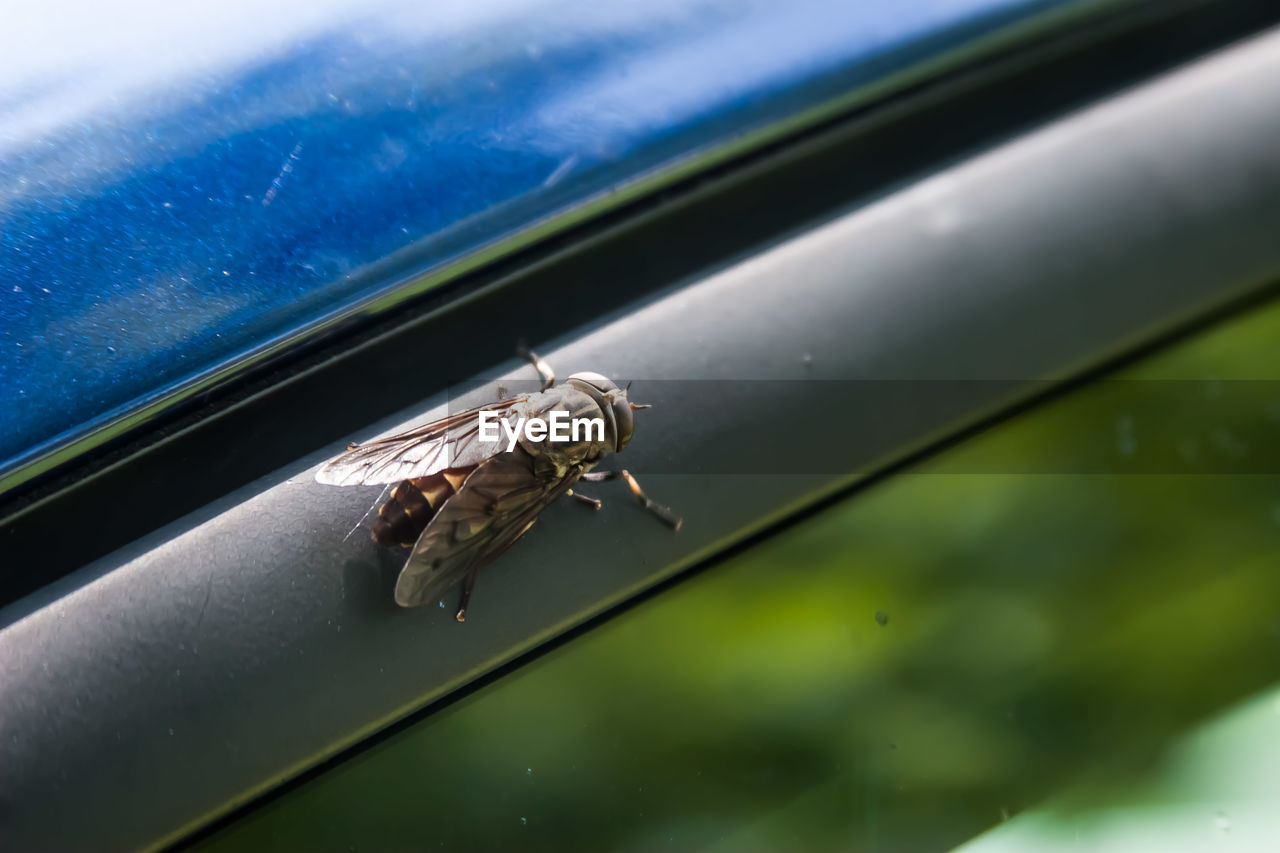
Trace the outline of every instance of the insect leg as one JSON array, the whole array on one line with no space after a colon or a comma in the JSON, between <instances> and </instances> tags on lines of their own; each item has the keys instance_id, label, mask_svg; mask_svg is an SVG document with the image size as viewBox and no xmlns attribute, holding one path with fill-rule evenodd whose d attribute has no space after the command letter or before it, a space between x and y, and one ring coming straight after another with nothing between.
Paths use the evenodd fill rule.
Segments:
<instances>
[{"instance_id":1,"label":"insect leg","mask_svg":"<svg viewBox=\"0 0 1280 853\"><path fill-rule=\"evenodd\" d=\"M625 469L617 471L597 472L588 472L581 477L582 481L593 482L601 482L620 478L624 480L645 509L676 530L682 526L682 519L674 514L671 510L653 501L646 496L636 479Z\"/></svg>"},{"instance_id":2,"label":"insect leg","mask_svg":"<svg viewBox=\"0 0 1280 853\"><path fill-rule=\"evenodd\" d=\"M479 571L479 567L470 570L466 576L463 583L458 611L455 616L456 620L461 623L466 621L466 609L475 586Z\"/></svg>"},{"instance_id":3,"label":"insect leg","mask_svg":"<svg viewBox=\"0 0 1280 853\"><path fill-rule=\"evenodd\" d=\"M603 505L601 500L577 493L571 489L566 491L566 495L571 497L585 505L597 510L601 509Z\"/></svg>"},{"instance_id":4,"label":"insect leg","mask_svg":"<svg viewBox=\"0 0 1280 853\"><path fill-rule=\"evenodd\" d=\"M542 381L542 385L540 390L544 391L551 387L555 382L555 375L553 370L548 363L532 351L522 344L518 345L518 354L529 360L539 375Z\"/></svg>"}]
</instances>

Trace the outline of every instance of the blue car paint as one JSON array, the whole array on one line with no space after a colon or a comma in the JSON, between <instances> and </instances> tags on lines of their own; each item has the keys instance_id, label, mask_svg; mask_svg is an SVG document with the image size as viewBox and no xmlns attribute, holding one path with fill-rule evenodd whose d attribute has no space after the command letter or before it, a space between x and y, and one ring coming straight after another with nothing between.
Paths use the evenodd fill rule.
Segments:
<instances>
[{"instance_id":1,"label":"blue car paint","mask_svg":"<svg viewBox=\"0 0 1280 853\"><path fill-rule=\"evenodd\" d=\"M83 0L62 0L66 20L100 28L64 37L41 17L35 33L10 24L0 39L0 121L0 475L229 362L402 283L405 276L369 275L368 265L410 248L415 272L430 269L641 176L706 151L1064 2L1060 0L902 0L896 3L813 0L658 2L609 6L560 0L469 4L455 7L327 2L259 9L246 0L186 3L171 21L146 5L102 15Z\"/></svg>"}]
</instances>

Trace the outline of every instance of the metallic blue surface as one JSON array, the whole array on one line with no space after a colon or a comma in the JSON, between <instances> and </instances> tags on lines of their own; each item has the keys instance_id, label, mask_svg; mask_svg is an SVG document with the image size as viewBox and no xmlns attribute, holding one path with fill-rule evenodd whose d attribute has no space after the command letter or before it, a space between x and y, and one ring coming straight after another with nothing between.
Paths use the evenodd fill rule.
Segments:
<instances>
[{"instance_id":1,"label":"metallic blue surface","mask_svg":"<svg viewBox=\"0 0 1280 853\"><path fill-rule=\"evenodd\" d=\"M283 3L101 4L62 0L11 16L0 34L0 474L195 377L397 283L361 269L411 245L418 272L495 241L512 231L672 162L703 152L1066 0L755 0L636 3L614 7L560 0L473 3L452 8L343 2Z\"/></svg>"}]
</instances>

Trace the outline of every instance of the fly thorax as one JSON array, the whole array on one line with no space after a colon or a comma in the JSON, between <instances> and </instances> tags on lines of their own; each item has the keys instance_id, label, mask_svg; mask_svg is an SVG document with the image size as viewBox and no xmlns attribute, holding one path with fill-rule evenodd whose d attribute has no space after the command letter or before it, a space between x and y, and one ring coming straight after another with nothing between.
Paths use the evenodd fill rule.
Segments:
<instances>
[{"instance_id":1,"label":"fly thorax","mask_svg":"<svg viewBox=\"0 0 1280 853\"><path fill-rule=\"evenodd\" d=\"M611 424L597 402L589 395L568 385L561 385L532 396L524 408L526 419L519 431L518 444L531 455L547 459L559 468L574 466L597 460L612 448Z\"/></svg>"}]
</instances>

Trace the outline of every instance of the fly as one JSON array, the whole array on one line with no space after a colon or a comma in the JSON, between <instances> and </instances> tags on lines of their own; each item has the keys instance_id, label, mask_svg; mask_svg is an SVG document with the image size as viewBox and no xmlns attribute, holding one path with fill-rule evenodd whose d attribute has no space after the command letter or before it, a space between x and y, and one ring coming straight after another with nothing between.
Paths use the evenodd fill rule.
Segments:
<instances>
[{"instance_id":1,"label":"fly","mask_svg":"<svg viewBox=\"0 0 1280 853\"><path fill-rule=\"evenodd\" d=\"M574 492L575 483L623 479L644 508L677 531L682 519L648 498L628 470L595 472L594 468L608 454L624 450L633 437L634 411L649 407L630 403L626 390L598 373L577 373L558 386L549 364L531 352L524 351L542 378L541 390L470 409L392 436L357 445L323 465L316 473L317 482L338 486L396 484L372 525L372 539L384 546L399 545L412 548L395 586L395 601L406 608L431 603L452 587L463 584L456 619L462 623L479 571L513 545L534 524L542 510L563 494L599 510L601 501ZM567 440L540 440L526 424L546 421L547 416L575 425ZM495 427L495 420L503 425L500 441L485 437L482 426ZM576 430L578 423L602 423L599 429Z\"/></svg>"}]
</instances>

